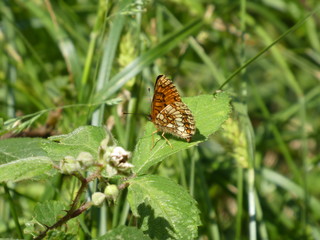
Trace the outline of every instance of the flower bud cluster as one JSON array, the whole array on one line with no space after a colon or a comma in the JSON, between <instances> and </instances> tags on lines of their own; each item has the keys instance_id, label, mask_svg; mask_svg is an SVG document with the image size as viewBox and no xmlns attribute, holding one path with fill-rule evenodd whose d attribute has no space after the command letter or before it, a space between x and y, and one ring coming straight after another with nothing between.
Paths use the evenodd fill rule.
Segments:
<instances>
[{"instance_id":1,"label":"flower bud cluster","mask_svg":"<svg viewBox=\"0 0 320 240\"><path fill-rule=\"evenodd\" d=\"M80 171L86 170L91 167L95 167L96 172L92 175L96 178L104 177L105 178L109 178L113 177L117 175L127 175L133 166L133 165L128 162L128 160L132 154L121 147L117 146L108 146L109 138L105 138L101 143L98 150L98 159L94 158L91 153L87 152L81 152L76 158L72 156L65 156L60 162L59 166L62 173L71 175L72 174L77 175L82 175ZM92 204L96 206L101 206L105 200L111 201L115 201L119 194L119 190L117 185L110 184L106 186L104 192L95 192L92 196Z\"/></svg>"},{"instance_id":2,"label":"flower bud cluster","mask_svg":"<svg viewBox=\"0 0 320 240\"><path fill-rule=\"evenodd\" d=\"M60 168L62 173L67 174L72 174L78 171L87 169L88 168L92 166L95 162L95 161L92 155L88 152L80 152L76 159L72 156L65 156L60 163Z\"/></svg>"},{"instance_id":3,"label":"flower bud cluster","mask_svg":"<svg viewBox=\"0 0 320 240\"><path fill-rule=\"evenodd\" d=\"M128 162L129 157L130 159L131 153L127 151L121 147L117 146L107 146L107 142L103 140L101 143L99 150L99 158L100 156L99 162L106 165L105 170L103 173L104 177L112 177L118 174L124 174L132 168L134 166Z\"/></svg>"},{"instance_id":4,"label":"flower bud cluster","mask_svg":"<svg viewBox=\"0 0 320 240\"><path fill-rule=\"evenodd\" d=\"M104 193L100 192L95 192L92 196L92 201L93 205L97 206L101 206L106 199L109 200L115 201L117 198L119 194L119 190L117 186L113 184L112 184L110 185L109 185L105 188Z\"/></svg>"}]
</instances>

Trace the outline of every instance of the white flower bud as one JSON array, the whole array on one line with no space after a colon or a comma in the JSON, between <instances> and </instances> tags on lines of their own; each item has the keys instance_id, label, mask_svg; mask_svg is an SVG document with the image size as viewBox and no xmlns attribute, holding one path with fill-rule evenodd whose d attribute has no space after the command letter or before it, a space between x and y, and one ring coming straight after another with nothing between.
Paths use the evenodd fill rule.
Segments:
<instances>
[{"instance_id":1,"label":"white flower bud","mask_svg":"<svg viewBox=\"0 0 320 240\"><path fill-rule=\"evenodd\" d=\"M88 167L92 166L94 163L94 159L92 155L88 152L82 152L78 155L77 160L78 161L86 168L87 167Z\"/></svg>"},{"instance_id":2,"label":"white flower bud","mask_svg":"<svg viewBox=\"0 0 320 240\"><path fill-rule=\"evenodd\" d=\"M134 165L130 163L126 162L122 163L121 162L118 166L118 169L122 171L125 171L130 169L134 167Z\"/></svg>"},{"instance_id":3,"label":"white flower bud","mask_svg":"<svg viewBox=\"0 0 320 240\"><path fill-rule=\"evenodd\" d=\"M75 172L80 170L81 168L81 167L78 161L77 162L73 156L67 156L62 160L60 162L60 168L62 173L65 174L71 174Z\"/></svg>"},{"instance_id":4,"label":"white flower bud","mask_svg":"<svg viewBox=\"0 0 320 240\"><path fill-rule=\"evenodd\" d=\"M123 162L127 162L128 159L131 155L131 153L125 150L121 147L115 147L111 153L110 156L111 156L111 160L116 166Z\"/></svg>"},{"instance_id":5,"label":"white flower bud","mask_svg":"<svg viewBox=\"0 0 320 240\"><path fill-rule=\"evenodd\" d=\"M106 197L106 195L100 192L95 192L92 196L92 201L93 205L97 206L101 206L103 203Z\"/></svg>"},{"instance_id":6,"label":"white flower bud","mask_svg":"<svg viewBox=\"0 0 320 240\"><path fill-rule=\"evenodd\" d=\"M107 164L105 167L105 169L102 173L103 177L110 178L116 175L117 175L118 172L117 169L112 166L111 166Z\"/></svg>"},{"instance_id":7,"label":"white flower bud","mask_svg":"<svg viewBox=\"0 0 320 240\"><path fill-rule=\"evenodd\" d=\"M112 199L114 201L116 200L119 194L119 190L117 186L117 185L112 184L110 185L109 185L105 188L104 193L105 194L107 199Z\"/></svg>"},{"instance_id":8,"label":"white flower bud","mask_svg":"<svg viewBox=\"0 0 320 240\"><path fill-rule=\"evenodd\" d=\"M72 156L65 156L63 159L64 162L67 163L75 163L76 161L76 159Z\"/></svg>"}]
</instances>

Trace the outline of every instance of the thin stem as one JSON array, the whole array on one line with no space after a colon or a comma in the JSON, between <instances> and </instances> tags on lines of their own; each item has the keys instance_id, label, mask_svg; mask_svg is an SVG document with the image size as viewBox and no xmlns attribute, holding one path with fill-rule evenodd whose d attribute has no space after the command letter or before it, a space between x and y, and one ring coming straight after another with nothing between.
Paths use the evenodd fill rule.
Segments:
<instances>
[{"instance_id":1,"label":"thin stem","mask_svg":"<svg viewBox=\"0 0 320 240\"><path fill-rule=\"evenodd\" d=\"M222 90L232 79L235 76L250 64L253 62L266 52L272 47L289 34L297 29L310 17L317 12L320 8L320 7L318 8L317 8L302 19L292 27L282 34L274 41L269 45L263 49L255 56L247 61L239 68L230 75L224 83L220 86L219 90Z\"/></svg>"},{"instance_id":2,"label":"thin stem","mask_svg":"<svg viewBox=\"0 0 320 240\"><path fill-rule=\"evenodd\" d=\"M9 188L8 188L6 184L3 184L5 192L5 196L6 196L10 204L10 210L16 226L17 231L19 238L24 238L23 233L21 226L19 222L18 215L15 206L14 202L10 194Z\"/></svg>"},{"instance_id":3,"label":"thin stem","mask_svg":"<svg viewBox=\"0 0 320 240\"><path fill-rule=\"evenodd\" d=\"M243 194L243 173L244 169L243 168L239 166L238 169L237 179L238 183L237 182L238 189L237 198L237 202L238 210L236 218L236 230L235 239L240 240L241 238L241 234L242 226L241 222L242 218Z\"/></svg>"},{"instance_id":4,"label":"thin stem","mask_svg":"<svg viewBox=\"0 0 320 240\"><path fill-rule=\"evenodd\" d=\"M101 169L100 169L94 173L86 178L85 178L78 172L77 172L72 175L76 177L81 181L81 185L79 190L71 206L70 210L68 210L66 215L60 219L54 224L53 225L48 227L35 238L36 240L43 239L46 235L48 231L56 228L59 227L65 223L72 218L74 218L78 216L83 212L87 210L92 206L92 202L87 202L82 205L77 209L76 208L81 198L89 183L100 176Z\"/></svg>"},{"instance_id":5,"label":"thin stem","mask_svg":"<svg viewBox=\"0 0 320 240\"><path fill-rule=\"evenodd\" d=\"M69 220L78 216L82 213L87 210L92 206L92 202L87 202L81 206L77 209L72 212L68 212L68 214L63 217L53 225L49 227L47 227L47 229L38 235L35 239L35 240L39 240L44 238L49 230L51 230L57 228L61 226Z\"/></svg>"}]
</instances>

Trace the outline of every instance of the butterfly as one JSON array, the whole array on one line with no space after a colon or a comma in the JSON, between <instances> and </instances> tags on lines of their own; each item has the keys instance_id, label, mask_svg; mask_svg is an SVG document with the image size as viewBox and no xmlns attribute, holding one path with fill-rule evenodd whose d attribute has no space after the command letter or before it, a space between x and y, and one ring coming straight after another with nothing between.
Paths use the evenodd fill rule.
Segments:
<instances>
[{"instance_id":1,"label":"butterfly","mask_svg":"<svg viewBox=\"0 0 320 240\"><path fill-rule=\"evenodd\" d=\"M190 142L192 137L195 133L196 129L195 121L193 116L190 110L187 105L183 103L179 94L176 88L171 80L164 75L159 75L156 80L154 90L154 95L152 100L151 109L151 113L149 117L152 123L153 122L157 129L153 134L157 132L162 132L162 137L167 141L171 148L173 148L169 141L165 138L164 134L169 133L180 138L184 139L188 142Z\"/></svg>"}]
</instances>

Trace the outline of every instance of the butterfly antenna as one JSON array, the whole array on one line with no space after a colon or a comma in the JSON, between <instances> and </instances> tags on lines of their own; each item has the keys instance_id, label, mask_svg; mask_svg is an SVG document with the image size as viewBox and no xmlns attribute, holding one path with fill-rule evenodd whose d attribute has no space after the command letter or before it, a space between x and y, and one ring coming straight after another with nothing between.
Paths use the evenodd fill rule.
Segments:
<instances>
[{"instance_id":1,"label":"butterfly antenna","mask_svg":"<svg viewBox=\"0 0 320 240\"><path fill-rule=\"evenodd\" d=\"M148 118L150 116L148 114L140 113L132 113L126 112L122 112L123 115L130 115L128 114L136 115L140 115L144 116Z\"/></svg>"},{"instance_id":2,"label":"butterfly antenna","mask_svg":"<svg viewBox=\"0 0 320 240\"><path fill-rule=\"evenodd\" d=\"M132 113L126 112L122 112L124 116L125 115L131 114L136 115L145 115L147 114L141 113Z\"/></svg>"}]
</instances>

